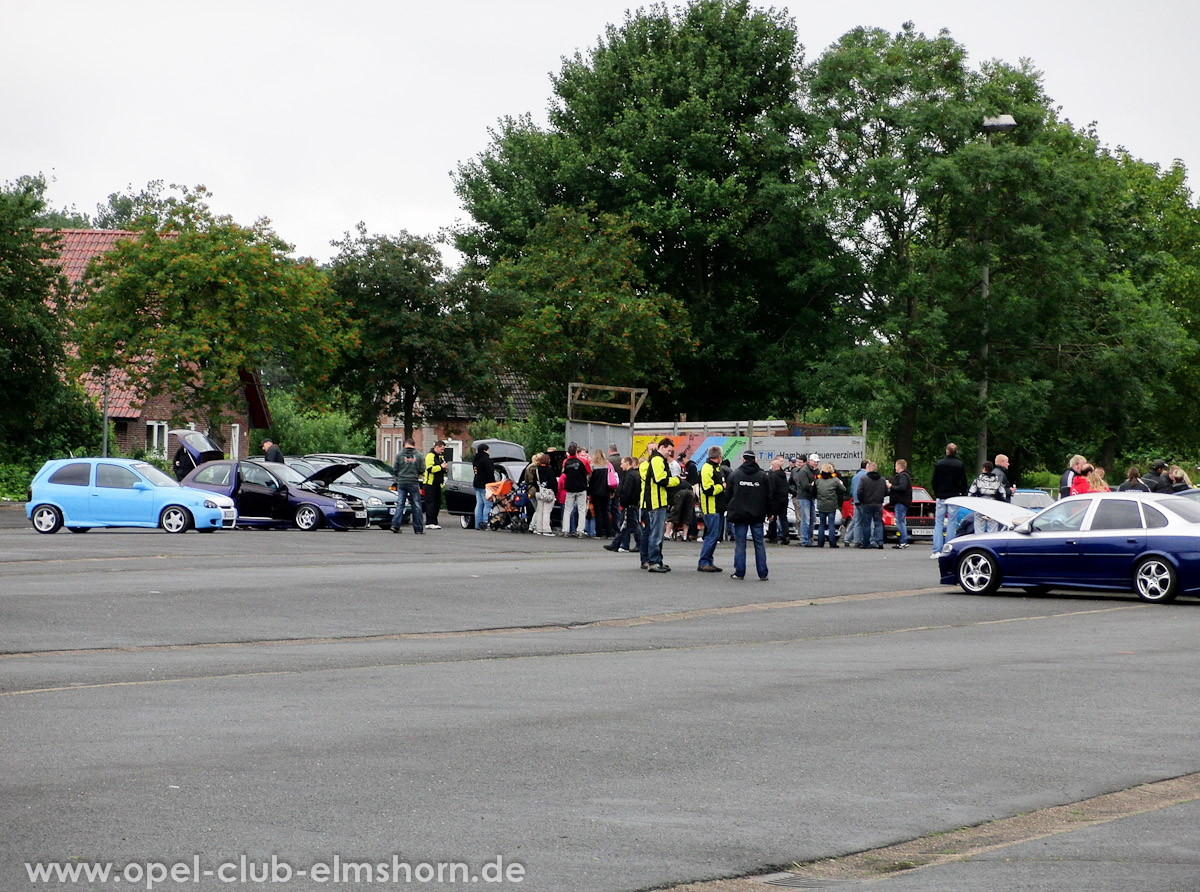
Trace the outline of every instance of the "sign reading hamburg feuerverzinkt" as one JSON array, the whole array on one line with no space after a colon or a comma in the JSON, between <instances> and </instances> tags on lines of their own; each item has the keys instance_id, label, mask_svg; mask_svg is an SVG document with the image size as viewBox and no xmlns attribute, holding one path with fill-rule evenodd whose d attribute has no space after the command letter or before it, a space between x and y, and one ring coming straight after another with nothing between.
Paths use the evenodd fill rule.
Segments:
<instances>
[{"instance_id":1,"label":"sign reading hamburg feuerverzinkt","mask_svg":"<svg viewBox=\"0 0 1200 892\"><path fill-rule=\"evenodd\" d=\"M821 464L827 461L832 463L837 471L858 471L865 456L865 442L862 436L838 437L824 436L820 437L782 437L754 438L748 447L757 453L759 465L767 465L776 457L790 459L794 456L806 459L811 453L819 454Z\"/></svg>"}]
</instances>

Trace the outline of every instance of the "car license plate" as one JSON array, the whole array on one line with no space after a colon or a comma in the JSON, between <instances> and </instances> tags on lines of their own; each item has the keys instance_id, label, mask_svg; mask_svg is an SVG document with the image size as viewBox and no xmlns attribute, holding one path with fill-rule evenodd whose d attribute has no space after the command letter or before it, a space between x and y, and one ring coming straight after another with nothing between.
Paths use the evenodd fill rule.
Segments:
<instances>
[{"instance_id":1,"label":"car license plate","mask_svg":"<svg viewBox=\"0 0 1200 892\"><path fill-rule=\"evenodd\" d=\"M367 513L364 508L363 510L355 510L355 517L361 519L367 517Z\"/></svg>"},{"instance_id":2,"label":"car license plate","mask_svg":"<svg viewBox=\"0 0 1200 892\"><path fill-rule=\"evenodd\" d=\"M909 528L908 533L910 537L928 537L932 538L933 534L933 528Z\"/></svg>"},{"instance_id":3,"label":"car license plate","mask_svg":"<svg viewBox=\"0 0 1200 892\"><path fill-rule=\"evenodd\" d=\"M236 521L236 509L232 508L222 508L222 517L223 521Z\"/></svg>"}]
</instances>

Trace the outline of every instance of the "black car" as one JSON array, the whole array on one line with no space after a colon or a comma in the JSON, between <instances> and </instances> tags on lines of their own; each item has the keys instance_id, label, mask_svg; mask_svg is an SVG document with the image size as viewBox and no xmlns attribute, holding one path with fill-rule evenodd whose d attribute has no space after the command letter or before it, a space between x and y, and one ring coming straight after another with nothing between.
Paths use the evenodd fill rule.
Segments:
<instances>
[{"instance_id":1,"label":"black car","mask_svg":"<svg viewBox=\"0 0 1200 892\"><path fill-rule=\"evenodd\" d=\"M295 526L302 530L313 530L325 526L339 531L367 526L367 510L361 500L333 493L325 488L324 481L345 474L345 465L330 465L307 477L281 463L222 460L205 462L185 476L183 485L231 496L238 508L237 526L278 527Z\"/></svg>"},{"instance_id":2,"label":"black car","mask_svg":"<svg viewBox=\"0 0 1200 892\"><path fill-rule=\"evenodd\" d=\"M285 455L284 463L307 478L313 477L320 469L335 465L346 469L341 475L323 484L329 492L362 501L366 508L369 524L384 529L389 528L396 510L397 496L394 489L365 473L359 473L359 466L352 462L339 463L333 460L314 456L303 458ZM250 461L265 463L265 457L250 457Z\"/></svg>"},{"instance_id":3,"label":"black car","mask_svg":"<svg viewBox=\"0 0 1200 892\"><path fill-rule=\"evenodd\" d=\"M464 529L473 529L476 500L473 464L469 462L449 462L444 488L447 513L459 516L460 524ZM511 479L516 487L522 482L525 471L529 463L526 459L524 449L520 444L494 439L482 439L474 442L474 447L484 444L488 445L495 470L495 481Z\"/></svg>"}]
</instances>

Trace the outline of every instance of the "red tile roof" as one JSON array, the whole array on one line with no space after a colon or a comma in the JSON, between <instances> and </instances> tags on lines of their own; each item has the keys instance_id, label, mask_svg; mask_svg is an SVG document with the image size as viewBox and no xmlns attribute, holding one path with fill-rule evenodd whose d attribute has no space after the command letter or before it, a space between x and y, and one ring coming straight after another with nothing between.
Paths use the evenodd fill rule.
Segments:
<instances>
[{"instance_id":1,"label":"red tile roof","mask_svg":"<svg viewBox=\"0 0 1200 892\"><path fill-rule=\"evenodd\" d=\"M118 241L135 237L135 233L117 230L95 230L67 229L60 231L60 266L73 286L79 283L91 259L112 249ZM51 230L37 230L41 232L51 232Z\"/></svg>"}]
</instances>

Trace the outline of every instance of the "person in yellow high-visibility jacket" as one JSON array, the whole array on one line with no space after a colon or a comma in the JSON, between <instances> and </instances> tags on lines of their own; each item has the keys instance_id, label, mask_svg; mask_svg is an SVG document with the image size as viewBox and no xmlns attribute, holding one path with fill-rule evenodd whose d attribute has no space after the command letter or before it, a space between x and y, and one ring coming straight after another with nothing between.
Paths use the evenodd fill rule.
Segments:
<instances>
[{"instance_id":1,"label":"person in yellow high-visibility jacket","mask_svg":"<svg viewBox=\"0 0 1200 892\"><path fill-rule=\"evenodd\" d=\"M722 449L718 446L712 446L708 451L706 460L700 471L700 497L699 504L704 526L703 539L697 570L701 572L721 572L721 568L714 566L715 548L720 539L722 530L722 517L717 505L718 496L724 491L724 473L720 465L722 458Z\"/></svg>"},{"instance_id":2,"label":"person in yellow high-visibility jacket","mask_svg":"<svg viewBox=\"0 0 1200 892\"><path fill-rule=\"evenodd\" d=\"M639 468L642 480L641 498L642 520L644 528L640 546L642 568L655 573L669 572L671 568L663 563L662 550L669 500L668 489L680 485L679 478L671 475L669 463L674 456L675 447L672 439L663 437L658 443L651 446L648 458Z\"/></svg>"}]
</instances>

